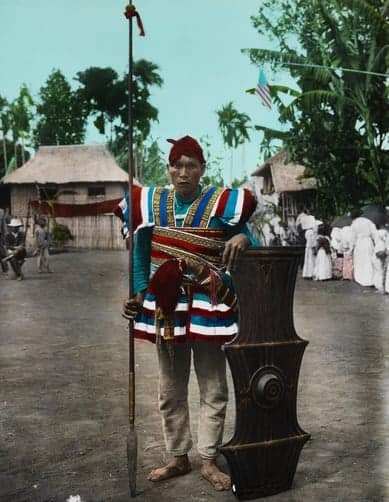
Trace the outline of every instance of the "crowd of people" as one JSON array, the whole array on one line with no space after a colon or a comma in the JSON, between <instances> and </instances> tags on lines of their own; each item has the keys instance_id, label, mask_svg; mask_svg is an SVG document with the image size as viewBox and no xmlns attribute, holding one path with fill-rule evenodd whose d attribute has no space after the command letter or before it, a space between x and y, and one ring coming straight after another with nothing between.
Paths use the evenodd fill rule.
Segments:
<instances>
[{"instance_id":1,"label":"crowd of people","mask_svg":"<svg viewBox=\"0 0 389 502\"><path fill-rule=\"evenodd\" d=\"M322 281L331 279L352 280L363 286L374 287L380 292L389 293L389 215L388 208L367 205L365 211L356 209L349 215L335 219L331 224L318 220L304 204L299 205L297 215L282 219L279 212L279 197L277 193L263 193L261 179L253 177L245 186L256 196L258 202L256 210L248 225L252 233L263 246L305 246L305 252L302 268L302 278Z\"/></svg>"},{"instance_id":2,"label":"crowd of people","mask_svg":"<svg viewBox=\"0 0 389 502\"><path fill-rule=\"evenodd\" d=\"M27 257L26 234L22 220L12 216L4 210L0 210L0 264L3 277L8 278L14 278L20 281L24 279L24 274L22 271L23 266ZM49 257L50 235L47 226L46 218L39 216L36 218L34 235L35 239L35 247L31 254L37 257L37 268L39 273L45 272L50 273L52 272L49 265Z\"/></svg>"},{"instance_id":3,"label":"crowd of people","mask_svg":"<svg viewBox=\"0 0 389 502\"><path fill-rule=\"evenodd\" d=\"M300 235L305 245L305 251L302 275L304 279L323 280L335 279L352 280L363 286L374 287L380 292L389 294L389 225L383 221L381 225L376 225L371 219L363 215L357 215L348 218L349 222L345 218L345 223L338 226L332 226L324 224L305 210L296 220Z\"/></svg>"}]
</instances>

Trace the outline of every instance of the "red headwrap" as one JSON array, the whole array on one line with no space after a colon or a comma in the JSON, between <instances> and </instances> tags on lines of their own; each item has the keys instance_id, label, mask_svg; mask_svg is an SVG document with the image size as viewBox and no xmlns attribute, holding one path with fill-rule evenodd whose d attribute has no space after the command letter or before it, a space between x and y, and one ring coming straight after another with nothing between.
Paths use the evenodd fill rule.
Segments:
<instances>
[{"instance_id":1,"label":"red headwrap","mask_svg":"<svg viewBox=\"0 0 389 502\"><path fill-rule=\"evenodd\" d=\"M205 164L205 160L204 158L202 149L199 143L193 138L187 135L177 140L167 139L167 141L173 144L169 154L169 164L174 165L181 156L184 155L188 157L196 158L201 164Z\"/></svg>"}]
</instances>

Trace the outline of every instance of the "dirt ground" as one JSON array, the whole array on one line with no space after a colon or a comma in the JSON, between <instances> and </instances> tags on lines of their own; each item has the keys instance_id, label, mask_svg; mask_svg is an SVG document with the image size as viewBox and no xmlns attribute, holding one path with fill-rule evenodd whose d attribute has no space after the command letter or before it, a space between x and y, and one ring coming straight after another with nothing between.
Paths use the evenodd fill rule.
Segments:
<instances>
[{"instance_id":1,"label":"dirt ground","mask_svg":"<svg viewBox=\"0 0 389 502\"><path fill-rule=\"evenodd\" d=\"M79 495L84 502L129 501L126 452L127 418L127 325L120 315L121 302L126 294L126 252L65 252L51 257L53 274L37 274L35 259L27 259L24 281L0 279L0 502L32 502L65 501L71 495ZM265 499L270 502L389 501L389 296L350 282L335 281L319 283L299 279L295 299L295 322L297 333L310 342L304 356L301 370L298 400L299 424L313 436L302 451L292 490ZM191 501L199 502L236 500L232 493L217 493L201 478L196 450L191 453L194 470L184 477L155 484L147 481L147 471L163 462L164 450L157 404L157 371L154 345L147 342L136 342L138 464L138 496L133 500L149 502ZM231 385L225 440L231 436L234 425L234 404ZM198 393L192 377L191 392L193 430L196 431Z\"/></svg>"}]
</instances>

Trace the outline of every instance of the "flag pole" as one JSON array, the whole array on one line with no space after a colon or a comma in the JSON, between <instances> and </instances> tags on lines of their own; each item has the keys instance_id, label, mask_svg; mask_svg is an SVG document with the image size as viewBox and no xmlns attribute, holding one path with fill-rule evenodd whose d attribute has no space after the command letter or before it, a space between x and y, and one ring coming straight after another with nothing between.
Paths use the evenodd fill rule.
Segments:
<instances>
[{"instance_id":1,"label":"flag pole","mask_svg":"<svg viewBox=\"0 0 389 502\"><path fill-rule=\"evenodd\" d=\"M128 286L129 298L133 298L133 236L132 213L133 162L133 110L132 106L133 98L133 36L132 15L128 16L128 42L129 51L128 55L129 59L128 74L128 173L129 207L129 236L127 240L128 252L128 269L129 273L128 277L129 281ZM137 455L137 434L135 426L135 367L134 342L133 321L131 319L128 324L128 350L129 356L128 389L129 425L127 439L127 458L129 481L129 488L131 497L136 497ZM127 10L132 8L132 1L130 0Z\"/></svg>"}]
</instances>

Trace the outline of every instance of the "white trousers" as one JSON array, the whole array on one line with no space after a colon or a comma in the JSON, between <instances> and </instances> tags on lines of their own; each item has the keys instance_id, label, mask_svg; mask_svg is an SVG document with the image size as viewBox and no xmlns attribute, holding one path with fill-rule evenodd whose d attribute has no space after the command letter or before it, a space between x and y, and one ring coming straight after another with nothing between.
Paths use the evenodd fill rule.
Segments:
<instances>
[{"instance_id":1,"label":"white trousers","mask_svg":"<svg viewBox=\"0 0 389 502\"><path fill-rule=\"evenodd\" d=\"M226 375L226 358L219 344L207 342L189 342L175 344L173 348L174 354L172 362L165 343L158 346L159 372L159 405L166 448L167 452L174 456L187 455L193 444L190 423L188 396L188 387L190 372L192 351L195 372L197 377L200 395L200 405L198 429L198 451L202 459L211 459L216 458L222 441L228 396L228 391Z\"/></svg>"}]
</instances>

